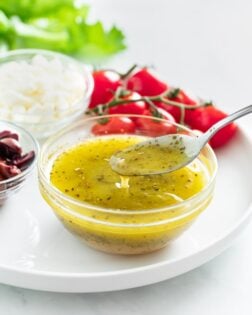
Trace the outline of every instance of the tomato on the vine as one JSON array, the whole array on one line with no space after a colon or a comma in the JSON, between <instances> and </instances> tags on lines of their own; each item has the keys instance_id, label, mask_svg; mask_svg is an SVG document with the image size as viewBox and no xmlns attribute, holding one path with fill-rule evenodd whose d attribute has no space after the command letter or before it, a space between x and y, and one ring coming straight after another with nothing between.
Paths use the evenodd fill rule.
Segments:
<instances>
[{"instance_id":1,"label":"tomato on the vine","mask_svg":"<svg viewBox=\"0 0 252 315\"><path fill-rule=\"evenodd\" d=\"M97 71L94 71L93 74L94 84L94 88L93 92L91 96L91 100L88 108L92 108L100 104L103 104L109 101L113 96L113 92L115 92L120 85L121 87L121 81L120 76L117 72L109 70L101 70Z\"/></svg>"},{"instance_id":2,"label":"tomato on the vine","mask_svg":"<svg viewBox=\"0 0 252 315\"><path fill-rule=\"evenodd\" d=\"M153 116L149 119L142 117L129 118L125 117L112 117L106 122L97 123L92 129L93 133L99 135L115 133L134 133L135 131L139 133L143 130L145 135L154 136L159 136L171 133L177 133L177 128L172 122L180 122L182 110L179 105L166 104L164 99L187 105L184 109L184 123L192 128L205 132L214 124L228 115L211 104L205 104L201 107L196 99L191 98L183 89L171 88L161 80L147 68L141 68L134 72L135 65L125 75L121 75L117 72L112 70L104 70L94 71L93 75L94 81L94 89L89 107L89 113L101 114L103 111L112 114L141 115ZM209 143L215 148L225 145L235 134L237 130L237 124L231 123L215 134ZM166 121L161 121L157 118L161 115ZM115 105L115 92L116 94L116 100L119 100L119 104ZM96 106L101 104L106 105L98 108ZM144 96L144 101L137 100Z\"/></svg>"},{"instance_id":3,"label":"tomato on the vine","mask_svg":"<svg viewBox=\"0 0 252 315\"><path fill-rule=\"evenodd\" d=\"M170 92L168 97L166 98L169 100L181 103L194 106L197 105L197 101L193 99L188 96L183 90L179 89L175 89ZM162 108L171 114L175 118L176 122L180 122L181 118L181 109L178 107L171 105L166 104L162 102L155 102L155 103L158 107ZM187 124L187 122L190 118L191 109L187 110L185 108L185 115L184 120Z\"/></svg>"},{"instance_id":4,"label":"tomato on the vine","mask_svg":"<svg viewBox=\"0 0 252 315\"><path fill-rule=\"evenodd\" d=\"M156 117L153 116L150 110L146 110L143 115L151 116L153 117L147 118L142 117L136 119L136 124L137 128L140 132L142 131L144 135L148 136L152 136L152 137L175 133L177 132L177 127L173 124L175 121L172 115L171 115L167 112L161 109L157 109L162 116L162 120L163 119L167 121L161 121Z\"/></svg>"},{"instance_id":5,"label":"tomato on the vine","mask_svg":"<svg viewBox=\"0 0 252 315\"><path fill-rule=\"evenodd\" d=\"M193 129L197 129L203 132L207 131L214 124L227 116L227 114L213 106L209 105L211 106L202 107L191 111L190 118L188 122L189 126ZM210 145L215 148L222 146L228 142L235 134L238 129L236 123L231 123L219 131L212 137L210 141Z\"/></svg>"},{"instance_id":6,"label":"tomato on the vine","mask_svg":"<svg viewBox=\"0 0 252 315\"><path fill-rule=\"evenodd\" d=\"M160 94L164 92L168 89L168 85L164 82L162 81L153 74L152 74L150 70L146 68L144 68L139 70L131 76L129 78L127 82L127 88L130 90L138 92L140 95L145 96L154 96Z\"/></svg>"},{"instance_id":7,"label":"tomato on the vine","mask_svg":"<svg viewBox=\"0 0 252 315\"><path fill-rule=\"evenodd\" d=\"M147 108L146 103L143 101L134 101L136 102L131 102L123 104L118 104L120 105L114 106L109 108L109 114L133 114L142 115ZM136 92L132 92L132 91L126 95L120 98L123 100L136 100L142 97L141 96L141 95Z\"/></svg>"},{"instance_id":8,"label":"tomato on the vine","mask_svg":"<svg viewBox=\"0 0 252 315\"><path fill-rule=\"evenodd\" d=\"M102 121L97 123L93 126L91 132L95 135L118 134L131 133L134 133L136 129L136 125L135 124L130 118L124 117L110 117L108 121L102 122Z\"/></svg>"}]
</instances>

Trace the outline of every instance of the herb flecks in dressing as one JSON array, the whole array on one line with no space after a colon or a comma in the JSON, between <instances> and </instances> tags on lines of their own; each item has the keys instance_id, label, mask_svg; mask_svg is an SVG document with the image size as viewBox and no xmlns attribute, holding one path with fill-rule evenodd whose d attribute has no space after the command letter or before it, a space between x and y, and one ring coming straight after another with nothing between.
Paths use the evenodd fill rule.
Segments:
<instances>
[{"instance_id":1,"label":"herb flecks in dressing","mask_svg":"<svg viewBox=\"0 0 252 315\"><path fill-rule=\"evenodd\" d=\"M69 149L65 152L59 155L54 162L51 172L51 181L54 186L71 197L100 207L127 210L143 210L163 207L178 203L193 196L203 188L208 180L206 171L200 160L196 160L191 164L181 169L168 174L145 176L133 176L128 179L124 177L122 178L111 169L109 162L110 157L116 152L124 149L146 139L140 136L108 136L89 140Z\"/></svg>"},{"instance_id":2,"label":"herb flecks in dressing","mask_svg":"<svg viewBox=\"0 0 252 315\"><path fill-rule=\"evenodd\" d=\"M117 152L111 157L110 162L112 169L121 175L130 176L148 175L153 175L171 171L178 165L183 164L188 158L182 138L178 135L174 135L170 140L168 145L165 141L165 137L159 137L163 140L153 139L147 140L125 149Z\"/></svg>"}]
</instances>

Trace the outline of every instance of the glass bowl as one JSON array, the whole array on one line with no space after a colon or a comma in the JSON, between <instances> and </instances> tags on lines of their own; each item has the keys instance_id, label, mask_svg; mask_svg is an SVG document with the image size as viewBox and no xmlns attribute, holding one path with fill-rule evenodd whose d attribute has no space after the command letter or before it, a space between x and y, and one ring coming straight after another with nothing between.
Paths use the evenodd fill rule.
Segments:
<instances>
[{"instance_id":1,"label":"glass bowl","mask_svg":"<svg viewBox=\"0 0 252 315\"><path fill-rule=\"evenodd\" d=\"M23 153L28 153L26 152L34 151L35 157L29 166L23 171L18 175L4 180L0 180L0 206L4 204L11 195L18 191L23 185L25 181L29 176L33 170L36 163L37 158L39 149L38 148L38 144L31 134L22 128L12 123L7 122L0 119L0 131L9 130L19 135L19 143L22 149Z\"/></svg>"},{"instance_id":2,"label":"glass bowl","mask_svg":"<svg viewBox=\"0 0 252 315\"><path fill-rule=\"evenodd\" d=\"M40 190L43 197L66 228L75 235L82 239L90 246L96 249L110 253L130 255L135 254L142 254L155 251L163 247L183 233L195 220L199 215L209 204L213 196L217 166L216 156L210 146L206 145L198 158L204 165L209 176L207 183L202 190L188 199L171 206L146 210L122 210L118 209L104 208L80 201L71 197L57 189L50 181L50 173L54 160L62 153L68 149L95 137L91 130L93 125L102 118L96 117L89 117L72 125L66 129L61 131L47 140L42 147L38 163L38 169ZM175 131L190 134L194 137L194 134L184 127L174 123ZM137 130L137 134L145 136L150 136L149 130L143 128ZM132 119L140 118L149 120L154 118L148 116L128 115ZM125 117L125 115L110 115L102 117L105 119L111 119L111 117ZM165 122L165 120L155 118L157 121Z\"/></svg>"},{"instance_id":3,"label":"glass bowl","mask_svg":"<svg viewBox=\"0 0 252 315\"><path fill-rule=\"evenodd\" d=\"M52 61L54 68L50 68L52 74L56 73L58 75L53 77L54 82L58 79L57 85L62 89L62 93L54 94L54 90L50 92L49 97L41 95L41 82L34 83L33 79L34 75L29 75L23 88L21 76L16 84L17 88L21 87L26 90L24 95L19 92L14 90L13 85L10 91L8 87L3 89L6 83L0 80L0 90L2 90L0 97L0 118L12 122L21 126L29 131L38 139L42 139L58 131L84 113L89 103L94 84L91 72L85 65L68 56L58 53L45 50L33 49L21 49L0 54L0 68L12 62L18 62L21 68L25 63L31 64L36 56L40 57L39 65L43 70L43 57L48 61ZM83 78L83 90L78 91L78 96L69 94L72 90L66 91L65 86L61 87L64 78L59 74L67 69L73 73L78 79ZM39 71L38 73L43 79L42 87L47 81ZM8 98L15 102L13 106L8 105ZM23 101L22 106L19 106L19 99ZM47 84L46 88L48 92L50 84ZM55 104L61 104L59 109ZM52 76L48 75L48 82ZM30 106L36 102L36 106ZM48 106L41 106L46 103ZM40 100L44 100L42 104Z\"/></svg>"}]
</instances>

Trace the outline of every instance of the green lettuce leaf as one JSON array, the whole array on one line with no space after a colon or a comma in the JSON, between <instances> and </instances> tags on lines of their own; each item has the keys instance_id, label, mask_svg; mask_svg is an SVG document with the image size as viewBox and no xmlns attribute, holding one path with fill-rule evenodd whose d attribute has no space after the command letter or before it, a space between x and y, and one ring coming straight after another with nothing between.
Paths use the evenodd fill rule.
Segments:
<instances>
[{"instance_id":1,"label":"green lettuce leaf","mask_svg":"<svg viewBox=\"0 0 252 315\"><path fill-rule=\"evenodd\" d=\"M90 61L94 61L101 60L125 49L124 34L118 28L114 26L109 30L105 30L101 22L96 22L91 24L87 21L89 10L87 5L76 6L74 0L10 0L6 1L0 0L0 51L4 49L33 48L49 49L65 53L83 59Z\"/></svg>"},{"instance_id":2,"label":"green lettuce leaf","mask_svg":"<svg viewBox=\"0 0 252 315\"><path fill-rule=\"evenodd\" d=\"M55 12L60 8L63 6L75 7L75 1L73 0L0 0L0 10L4 11L7 16L18 15L21 19L25 19L34 16L41 16L51 12Z\"/></svg>"}]
</instances>

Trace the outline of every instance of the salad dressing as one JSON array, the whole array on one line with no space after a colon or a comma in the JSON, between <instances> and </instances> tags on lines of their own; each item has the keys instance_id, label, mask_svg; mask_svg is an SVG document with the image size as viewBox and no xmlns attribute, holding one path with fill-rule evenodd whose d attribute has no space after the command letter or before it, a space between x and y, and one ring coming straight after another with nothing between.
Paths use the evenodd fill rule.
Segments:
<instances>
[{"instance_id":1,"label":"salad dressing","mask_svg":"<svg viewBox=\"0 0 252 315\"><path fill-rule=\"evenodd\" d=\"M206 187L210 179L211 170L207 159L202 156L187 166L174 172L162 175L121 177L111 169L109 162L110 157L116 152L146 139L146 137L134 135L129 136L123 135L113 135L93 138L69 148L62 153L55 159L51 168L50 176L51 184L70 199L62 198L60 202L58 197L54 197L47 193L43 185L40 186L42 195L68 230L79 237L92 247L106 252L124 254L139 254L148 253L162 248L188 228L197 217L208 205L212 198L212 191L208 191L202 195L202 198L191 198ZM189 198L188 202L183 202Z\"/></svg>"},{"instance_id":2,"label":"salad dressing","mask_svg":"<svg viewBox=\"0 0 252 315\"><path fill-rule=\"evenodd\" d=\"M51 172L51 181L54 186L71 197L83 202L87 202L96 206L107 208L126 210L145 210L155 208L159 208L175 204L191 197L203 188L207 181L206 173L203 166L200 161L195 161L191 165L169 174L145 176L120 176L111 169L109 162L109 158L117 151L125 148L142 141L144 137L138 136L110 136L89 140L74 147L61 154L54 162ZM159 157L162 164L166 156L166 151ZM150 159L148 163L157 163L158 158L153 161ZM136 165L140 166L140 162L136 160ZM136 158L140 159L136 153ZM133 154L130 158L134 159ZM170 159L176 158L176 155ZM161 150L156 153L160 154Z\"/></svg>"}]
</instances>

